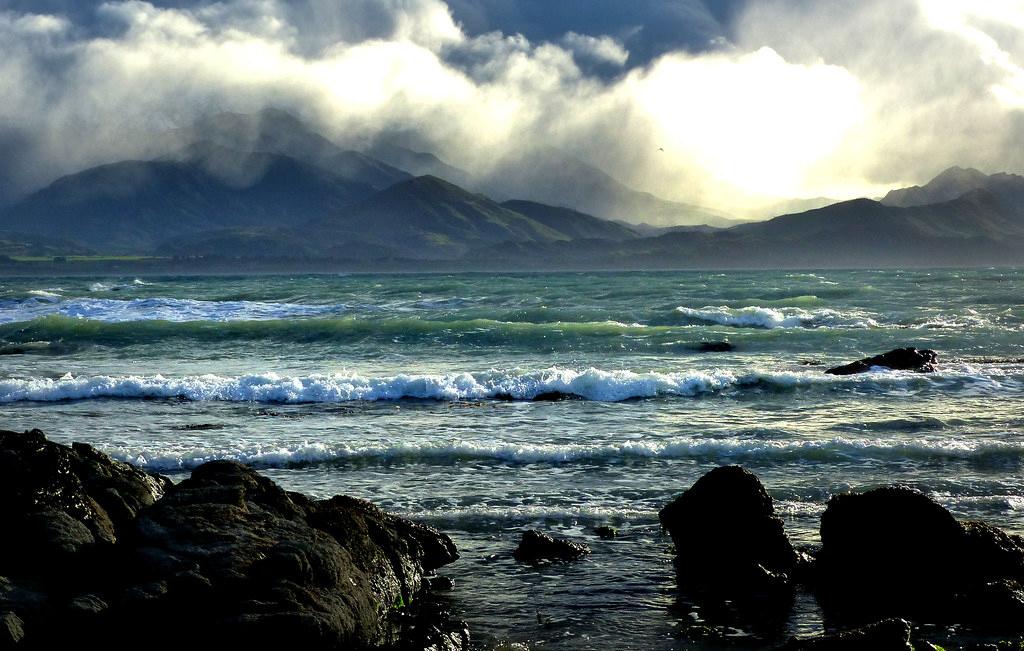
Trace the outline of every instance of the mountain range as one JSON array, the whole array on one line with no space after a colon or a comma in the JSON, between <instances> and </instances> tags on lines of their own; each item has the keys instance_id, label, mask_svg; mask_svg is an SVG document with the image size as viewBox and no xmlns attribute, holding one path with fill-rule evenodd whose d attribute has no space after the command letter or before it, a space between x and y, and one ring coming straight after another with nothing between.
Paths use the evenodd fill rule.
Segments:
<instances>
[{"instance_id":1,"label":"mountain range","mask_svg":"<svg viewBox=\"0 0 1024 651\"><path fill-rule=\"evenodd\" d=\"M893 190L880 201L858 199L751 223L738 223L701 208L670 202L632 189L599 170L552 148L523 154L516 165L501 163L484 175L452 167L433 154L379 142L363 151L342 148L287 112L267 110L255 115L220 113L154 139L161 153L150 160L120 161L65 176L0 212L0 255L157 255L193 261L198 268L210 260L236 260L241 264L271 260L327 262L336 266L495 268L639 268L989 265L1024 263L1024 177L951 167L923 186Z\"/></svg>"}]
</instances>

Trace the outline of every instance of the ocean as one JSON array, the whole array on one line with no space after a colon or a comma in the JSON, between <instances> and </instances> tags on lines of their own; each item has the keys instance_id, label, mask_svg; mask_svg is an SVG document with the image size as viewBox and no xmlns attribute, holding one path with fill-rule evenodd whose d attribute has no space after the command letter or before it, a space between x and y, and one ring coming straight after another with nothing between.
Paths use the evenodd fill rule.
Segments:
<instances>
[{"instance_id":1,"label":"ocean","mask_svg":"<svg viewBox=\"0 0 1024 651\"><path fill-rule=\"evenodd\" d=\"M287 488L321 497L341 493L369 499L387 510L437 526L453 537L464 557L443 572L457 581L448 598L454 611L469 622L480 649L518 642L550 649L691 649L764 646L756 631L735 625L724 639L701 643L679 633L702 612L678 597L668 537L658 528L657 511L714 466L739 463L762 478L797 545L816 545L819 517L830 494L896 482L921 489L961 518L980 518L1018 534L1024 533L1024 269L949 270L317 275L209 277L0 278L0 428L40 428L57 442L86 441L113 456L179 479L208 459L233 459L251 464ZM934 375L887 371L842 377L825 375L825 368L906 345L936 349L941 367ZM511 551L529 527L587 542L594 553L577 563L533 567L512 561ZM823 618L813 599L803 596L776 636L821 631ZM618 538L601 541L591 530L601 524L618 528ZM733 351L703 351L701 345L727 341Z\"/></svg>"}]
</instances>

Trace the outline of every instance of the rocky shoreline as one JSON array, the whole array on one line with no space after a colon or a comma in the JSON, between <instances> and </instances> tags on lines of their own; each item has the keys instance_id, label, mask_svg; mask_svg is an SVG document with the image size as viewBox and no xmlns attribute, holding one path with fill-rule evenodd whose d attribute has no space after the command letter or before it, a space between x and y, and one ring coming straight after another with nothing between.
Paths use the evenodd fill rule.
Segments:
<instances>
[{"instance_id":1,"label":"rocky shoreline","mask_svg":"<svg viewBox=\"0 0 1024 651\"><path fill-rule=\"evenodd\" d=\"M120 649L140 643L159 650L194 643L275 649L287 644L316 649L366 649L464 651L470 648L469 631L436 595L452 583L434 572L460 558L452 539L433 528L388 514L367 502L342 495L319 501L285 490L246 466L224 460L205 463L179 484L112 459L85 444L60 445L34 430L22 433L0 431L0 517L5 526L0 541L0 649L47 649L72 644ZM924 494L899 485L832 497L821 519L821 548L800 550L791 544L769 494L755 475L734 465L709 472L660 511L661 524L672 538L680 601L699 607L703 620L682 623L680 638L713 647L721 631L738 622L751 626L763 647L796 650L867 649L934 649L920 626L952 627L1011 642L972 649L1021 649L1024 640L1024 540L980 522L960 522ZM523 563L573 562L591 553L585 544L552 538L543 532L526 532L514 556ZM823 610L828 635L785 642L776 634L799 593L813 595Z\"/></svg>"},{"instance_id":2,"label":"rocky shoreline","mask_svg":"<svg viewBox=\"0 0 1024 651\"><path fill-rule=\"evenodd\" d=\"M69 447L48 441L40 430L23 433L0 432L0 518L5 525L0 548L0 648L50 649L71 644L88 648L127 648L143 642L149 648L179 648L186 644L246 646L252 648L387 649L454 651L468 648L468 630L431 600L429 574L459 558L451 539L429 527L386 514L368 502L342 496L320 501L285 491L270 480L237 463L217 461L202 465L180 484L114 460L81 442Z\"/></svg>"}]
</instances>

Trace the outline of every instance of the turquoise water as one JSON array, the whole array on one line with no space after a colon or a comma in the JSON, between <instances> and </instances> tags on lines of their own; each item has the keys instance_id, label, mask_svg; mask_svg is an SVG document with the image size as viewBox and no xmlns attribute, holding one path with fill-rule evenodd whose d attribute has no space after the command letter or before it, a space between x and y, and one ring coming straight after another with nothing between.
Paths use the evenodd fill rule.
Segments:
<instances>
[{"instance_id":1,"label":"turquoise water","mask_svg":"<svg viewBox=\"0 0 1024 651\"><path fill-rule=\"evenodd\" d=\"M286 487L322 496L341 493L367 498L392 511L433 523L452 535L465 557L448 572L458 580L451 598L486 648L500 639L544 644L549 648L699 648L678 635L689 605L678 603L667 538L658 530L656 511L711 467L739 462L758 474L776 499L790 534L799 544L815 544L818 518L830 494L897 481L923 489L960 517L977 517L1024 534L1024 412L1024 270L984 270L456 275L421 274L263 277L30 278L0 279L0 426L10 429L42 428L59 441L86 440L114 456L178 478L208 459L231 458L254 464ZM530 526L587 540L595 554L580 563L539 569L519 566L508 557L522 531ZM825 367L906 345L935 348L942 366L934 376L882 371L842 378L824 375ZM813 600L803 599L780 635L821 629L821 619ZM589 530L610 523L622 532L616 541L599 541ZM728 340L732 352L700 352L700 344ZM554 392L575 400L531 401Z\"/></svg>"}]
</instances>

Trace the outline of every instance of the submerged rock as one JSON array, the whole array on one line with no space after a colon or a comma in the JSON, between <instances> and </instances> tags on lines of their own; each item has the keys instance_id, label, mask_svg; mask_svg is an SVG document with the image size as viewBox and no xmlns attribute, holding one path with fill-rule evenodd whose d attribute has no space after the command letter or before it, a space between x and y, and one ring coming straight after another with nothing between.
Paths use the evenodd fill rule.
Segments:
<instances>
[{"instance_id":1,"label":"submerged rock","mask_svg":"<svg viewBox=\"0 0 1024 651\"><path fill-rule=\"evenodd\" d=\"M19 523L4 530L0 575L0 602L9 611L8 630L23 637L18 648L52 648L71 643L127 649L130 640L147 639L147 647L177 648L189 640L266 648L294 645L327 649L357 649L380 647L458 649L469 645L464 623L453 622L425 596L425 575L459 557L452 540L433 529L384 513L368 502L343 496L321 501L285 491L257 472L234 462L211 462L196 469L190 478L176 485L109 458L87 446L66 447L47 441L40 431L0 434L0 510L6 523ZM61 558L61 567L77 570L56 572L39 564ZM11 549L38 562L25 564Z\"/></svg>"},{"instance_id":2,"label":"submerged rock","mask_svg":"<svg viewBox=\"0 0 1024 651\"><path fill-rule=\"evenodd\" d=\"M697 348L700 352L730 352L735 350L735 345L731 344L727 339L722 341L706 341L699 344Z\"/></svg>"},{"instance_id":3,"label":"submerged rock","mask_svg":"<svg viewBox=\"0 0 1024 651\"><path fill-rule=\"evenodd\" d=\"M890 486L858 494L834 495L821 518L821 549L818 555L818 593L824 607L836 618L852 619L879 616L898 616L931 622L964 623L991 629L1019 631L1024 629L1024 547L1021 540L985 523L957 521L948 511L919 491L900 486Z\"/></svg>"},{"instance_id":4,"label":"submerged rock","mask_svg":"<svg viewBox=\"0 0 1024 651\"><path fill-rule=\"evenodd\" d=\"M908 347L898 349L844 365L831 368L824 372L834 375L848 375L866 372L875 367L881 367L896 370L907 370L924 373L930 373L936 371L937 357L936 351Z\"/></svg>"},{"instance_id":5,"label":"submerged rock","mask_svg":"<svg viewBox=\"0 0 1024 651\"><path fill-rule=\"evenodd\" d=\"M874 623L863 627L838 633L798 639L794 637L778 651L914 651L914 646L910 643L911 629L909 622L901 619L893 618Z\"/></svg>"},{"instance_id":6,"label":"submerged rock","mask_svg":"<svg viewBox=\"0 0 1024 651\"><path fill-rule=\"evenodd\" d=\"M612 526L606 525L602 525L594 528L594 532L599 538L607 540L616 538L619 533L618 529Z\"/></svg>"},{"instance_id":7,"label":"submerged rock","mask_svg":"<svg viewBox=\"0 0 1024 651\"><path fill-rule=\"evenodd\" d=\"M517 560L527 562L546 561L569 561L574 560L591 553L590 548L585 544L563 539L556 539L545 533L534 530L525 531L518 547L514 550L513 555Z\"/></svg>"},{"instance_id":8,"label":"submerged rock","mask_svg":"<svg viewBox=\"0 0 1024 651\"><path fill-rule=\"evenodd\" d=\"M774 592L789 587L792 573L802 561L784 532L783 521L775 516L773 501L755 475L738 466L723 466L715 469L704 475L689 489L661 510L659 517L663 527L668 531L676 547L676 565L681 582L697 585L723 595L741 595L762 592Z\"/></svg>"}]
</instances>

